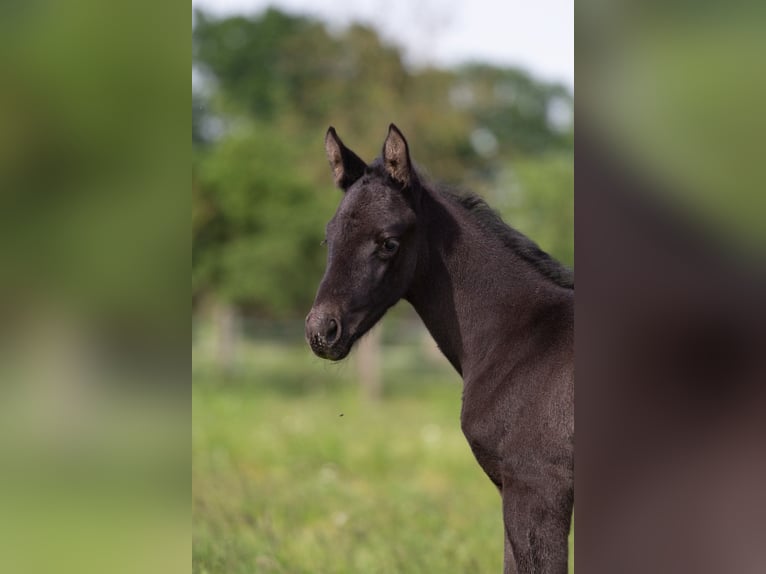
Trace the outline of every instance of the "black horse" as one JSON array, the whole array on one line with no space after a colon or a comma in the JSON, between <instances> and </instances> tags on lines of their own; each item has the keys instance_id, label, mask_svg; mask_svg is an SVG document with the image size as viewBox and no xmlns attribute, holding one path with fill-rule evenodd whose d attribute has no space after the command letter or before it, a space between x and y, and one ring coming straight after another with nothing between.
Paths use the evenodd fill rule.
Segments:
<instances>
[{"instance_id":1,"label":"black horse","mask_svg":"<svg viewBox=\"0 0 766 574\"><path fill-rule=\"evenodd\" d=\"M306 337L315 355L337 361L401 298L409 300L452 365L464 379L461 426L475 457L501 494L505 529L505 573L566 573L568 550L567 540L574 497L574 381L573 358L574 289L572 273L539 249L532 241L506 225L477 195L456 195L426 181L413 166L406 139L392 123L379 158L368 165L344 145L331 126L324 142L336 184L345 194L325 233L328 252L327 268L306 323Z\"/></svg>"}]
</instances>

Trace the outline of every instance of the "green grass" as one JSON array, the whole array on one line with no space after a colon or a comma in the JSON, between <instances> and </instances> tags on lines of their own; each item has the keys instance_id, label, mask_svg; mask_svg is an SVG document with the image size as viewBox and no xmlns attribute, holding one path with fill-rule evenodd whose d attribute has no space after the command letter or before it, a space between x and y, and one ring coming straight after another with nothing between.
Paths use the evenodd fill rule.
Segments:
<instances>
[{"instance_id":1,"label":"green grass","mask_svg":"<svg viewBox=\"0 0 766 574\"><path fill-rule=\"evenodd\" d=\"M459 427L460 380L444 366L428 365L409 348L386 350L384 378L387 391L383 400L372 404L359 398L353 363L333 365L309 357L306 348L262 344L248 348L238 374L226 378L215 375L195 353L193 391L193 571L200 573L429 573L444 572L489 573L502 571L503 533L499 494L476 463Z\"/></svg>"}]
</instances>

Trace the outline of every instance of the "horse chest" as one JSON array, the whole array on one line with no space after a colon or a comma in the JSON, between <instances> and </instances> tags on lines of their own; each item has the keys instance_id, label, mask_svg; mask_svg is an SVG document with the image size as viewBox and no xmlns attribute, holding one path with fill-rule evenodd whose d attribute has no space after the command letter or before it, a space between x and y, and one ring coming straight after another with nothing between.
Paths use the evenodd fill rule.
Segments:
<instances>
[{"instance_id":1,"label":"horse chest","mask_svg":"<svg viewBox=\"0 0 766 574\"><path fill-rule=\"evenodd\" d=\"M461 413L461 427L468 443L478 463L494 483L499 486L501 482L501 475L504 457L503 448L507 431L507 418L503 416L502 409L499 404L487 404L483 401L470 396L465 396Z\"/></svg>"}]
</instances>

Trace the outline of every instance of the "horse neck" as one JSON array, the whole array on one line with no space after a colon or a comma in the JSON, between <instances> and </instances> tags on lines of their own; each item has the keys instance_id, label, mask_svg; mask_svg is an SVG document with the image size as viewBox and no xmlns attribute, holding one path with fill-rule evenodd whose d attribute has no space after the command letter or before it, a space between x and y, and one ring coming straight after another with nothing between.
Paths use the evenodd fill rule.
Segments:
<instances>
[{"instance_id":1,"label":"horse neck","mask_svg":"<svg viewBox=\"0 0 766 574\"><path fill-rule=\"evenodd\" d=\"M463 207L431 190L423 196L423 209L426 214L426 232L421 245L417 272L406 298L413 306L442 351L457 371L466 379L471 372L478 372L496 352L507 359L508 352L524 345L514 345L513 337L528 337L528 329L541 307L562 296L560 290L542 277L540 273L503 243L492 231L487 230Z\"/></svg>"}]
</instances>

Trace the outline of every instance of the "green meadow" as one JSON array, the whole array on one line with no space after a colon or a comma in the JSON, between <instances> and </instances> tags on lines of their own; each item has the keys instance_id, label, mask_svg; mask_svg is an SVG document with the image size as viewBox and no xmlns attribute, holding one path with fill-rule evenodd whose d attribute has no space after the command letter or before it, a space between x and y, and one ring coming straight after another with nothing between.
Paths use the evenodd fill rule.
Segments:
<instances>
[{"instance_id":1,"label":"green meadow","mask_svg":"<svg viewBox=\"0 0 766 574\"><path fill-rule=\"evenodd\" d=\"M461 432L459 422L461 381L444 363L426 360L415 346L383 347L384 396L378 401L363 399L357 386L354 359L334 365L312 357L306 346L265 341L243 344L236 367L225 376L214 368L201 349L194 350L192 399L193 403L193 573L243 573L493 573L502 571L503 533L499 494L476 463Z\"/></svg>"}]
</instances>

